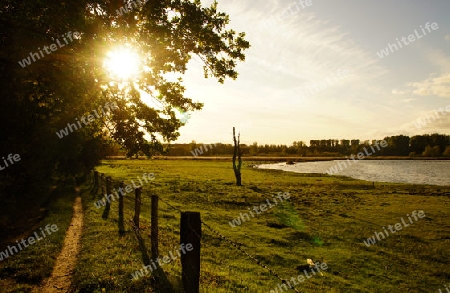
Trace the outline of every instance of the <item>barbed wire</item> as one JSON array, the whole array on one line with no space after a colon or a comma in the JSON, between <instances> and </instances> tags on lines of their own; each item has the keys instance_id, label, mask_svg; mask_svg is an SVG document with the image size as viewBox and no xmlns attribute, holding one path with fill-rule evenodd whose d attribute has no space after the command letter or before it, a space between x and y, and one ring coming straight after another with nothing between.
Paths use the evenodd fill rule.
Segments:
<instances>
[{"instance_id":1,"label":"barbed wire","mask_svg":"<svg viewBox=\"0 0 450 293\"><path fill-rule=\"evenodd\" d=\"M287 285L288 286L292 288L289 288L295 291L295 292L300 293L295 287L292 287L273 270L251 255L245 251L241 248L242 245L239 246L238 244L231 240L226 237L217 231L216 231L203 221L200 222L204 225L214 233L218 235L221 238L228 242L235 247L235 248L243 253L252 260L263 268L267 270L273 275L279 279L282 283Z\"/></svg>"},{"instance_id":2,"label":"barbed wire","mask_svg":"<svg viewBox=\"0 0 450 293\"><path fill-rule=\"evenodd\" d=\"M280 275L272 269L250 254L241 248L244 245L239 244L234 241L229 239L225 236L220 233L207 224L201 219L201 224L208 228L211 231L225 241L232 245L236 249L238 250L264 269L269 271L272 275L279 279L282 283L288 286L297 293L301 293L296 288L291 286L287 281L280 277ZM174 206L167 201L158 196L158 199L167 205L171 208L183 214L182 210ZM201 236L192 229L192 230L200 240ZM102 179L98 181L101 188L103 185ZM124 182L122 181L112 180L111 177L111 183L116 182ZM261 194L269 195L268 193L264 192L258 192ZM105 182L106 184L106 179Z\"/></svg>"},{"instance_id":3,"label":"barbed wire","mask_svg":"<svg viewBox=\"0 0 450 293\"><path fill-rule=\"evenodd\" d=\"M158 199L166 204L173 209L174 209L180 212L181 213L183 213L183 211L178 208L175 207L171 205L171 204L164 200L160 197L158 195Z\"/></svg>"},{"instance_id":4,"label":"barbed wire","mask_svg":"<svg viewBox=\"0 0 450 293\"><path fill-rule=\"evenodd\" d=\"M257 264L263 268L267 270L274 276L280 280L283 284L285 284L290 287L290 289L294 290L295 292L300 293L295 287L291 287L286 281L287 280L282 279L279 274L269 267L241 248L242 244L239 244L234 241L229 239L214 229L209 225L207 224L202 220L201 219L201 224L208 228L210 230L222 239L229 243L238 250L242 253L243 253L249 258ZM164 200L159 197L159 200L163 201L165 203L170 207L182 213L184 212L181 210L171 205L171 204ZM197 236L197 237L201 238L201 236L197 234L194 230L192 230Z\"/></svg>"}]
</instances>

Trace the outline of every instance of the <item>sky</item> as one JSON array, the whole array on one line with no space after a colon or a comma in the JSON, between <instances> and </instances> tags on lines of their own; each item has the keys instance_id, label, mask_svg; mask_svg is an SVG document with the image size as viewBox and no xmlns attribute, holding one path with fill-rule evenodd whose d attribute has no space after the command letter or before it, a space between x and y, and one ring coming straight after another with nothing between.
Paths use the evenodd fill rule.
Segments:
<instances>
[{"instance_id":1,"label":"sky","mask_svg":"<svg viewBox=\"0 0 450 293\"><path fill-rule=\"evenodd\" d=\"M229 28L246 33L246 38L252 47L245 51L246 61L238 64L239 77L235 80L227 79L223 85L212 78L204 79L201 61L194 57L184 78L187 97L204 104L203 110L191 113L186 125L180 129L180 138L174 143L188 143L192 141L207 143L221 142L232 143L232 127L236 126L241 135L241 143L278 144L291 144L295 141L303 141L308 144L311 139L381 139L386 136L403 134L409 136L434 132L450 134L450 16L450 0L420 1L416 0L378 1L343 0L339 1L321 0L300 1L268 0L219 0L218 10L230 15ZM424 119L422 125L417 124L417 119ZM207 6L211 0L203 0Z\"/></svg>"}]
</instances>

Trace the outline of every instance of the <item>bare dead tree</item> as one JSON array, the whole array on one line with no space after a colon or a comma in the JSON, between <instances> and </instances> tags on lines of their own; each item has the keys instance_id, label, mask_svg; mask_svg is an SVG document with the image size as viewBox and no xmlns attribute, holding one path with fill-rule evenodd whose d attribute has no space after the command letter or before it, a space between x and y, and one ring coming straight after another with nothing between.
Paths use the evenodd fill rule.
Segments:
<instances>
[{"instance_id":1,"label":"bare dead tree","mask_svg":"<svg viewBox=\"0 0 450 293\"><path fill-rule=\"evenodd\" d=\"M242 161L241 157L242 153L240 149L240 132L236 141L235 131L235 127L233 127L233 138L234 144L233 163L233 167L236 179L236 186L242 186L241 179L241 171ZM238 163L236 166L236 158L238 158Z\"/></svg>"}]
</instances>

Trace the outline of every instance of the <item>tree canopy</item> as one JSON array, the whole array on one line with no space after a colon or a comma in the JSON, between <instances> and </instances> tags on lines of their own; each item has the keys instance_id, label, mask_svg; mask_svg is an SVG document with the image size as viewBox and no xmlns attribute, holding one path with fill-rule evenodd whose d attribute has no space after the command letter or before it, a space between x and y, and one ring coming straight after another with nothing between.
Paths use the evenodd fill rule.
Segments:
<instances>
[{"instance_id":1,"label":"tree canopy","mask_svg":"<svg viewBox=\"0 0 450 293\"><path fill-rule=\"evenodd\" d=\"M0 158L19 153L21 161L0 171L0 190L7 188L14 190L25 186L32 190L34 182L42 182L55 173L73 174L91 169L113 147L120 145L129 157L141 153L149 156L164 152L168 142L174 141L185 122L176 115L202 109L203 104L185 95L184 75L192 58L197 58L203 62L204 77L217 79L220 83L237 77L236 64L245 60L244 51L250 47L243 34L228 28L229 16L217 9L217 2L204 7L199 0L121 1L74 1L57 2L46 0L4 0L0 6L0 95L2 138L0 142ZM379 155L448 155L448 136L434 134L409 137L400 135L385 138L389 145ZM274 152L287 154L354 153L367 144L356 140L328 140L311 140L308 148L301 140L292 145L273 148ZM130 80L123 80L112 74L103 66L109 52L118 48L130 48L139 58L138 73ZM243 151L255 154L272 152L269 146L243 146ZM142 98L146 95L163 106L157 107L150 105ZM207 152L214 154L227 152L218 145ZM196 147L189 146L178 152L189 156Z\"/></svg>"},{"instance_id":2,"label":"tree canopy","mask_svg":"<svg viewBox=\"0 0 450 293\"><path fill-rule=\"evenodd\" d=\"M26 181L47 178L55 171L66 173L74 173L92 168L99 160L110 142L118 143L127 150L127 155L131 156L141 152L149 156L162 151L164 143L175 140L179 135L178 129L184 124L176 116L177 112L201 110L202 104L185 95L183 76L191 59L195 56L202 60L205 77L212 77L223 83L226 78L235 79L238 74L235 69L237 62L245 60L244 50L250 47L243 34L227 28L230 20L227 14L218 11L216 2L205 8L199 1L173 0L149 1L101 1L69 0L61 2L45 0L30 1L6 0L0 4L0 41L1 107L4 112L0 117L3 129L0 147L0 155L21 154L21 163L4 170L0 175L4 177L19 177ZM103 65L108 52L116 47L130 47L139 57L138 76L127 81L113 78ZM153 107L142 100L143 92L162 104L161 108ZM105 109L107 105L116 105L116 109L94 116ZM56 135L65 129L68 135Z\"/></svg>"}]
</instances>

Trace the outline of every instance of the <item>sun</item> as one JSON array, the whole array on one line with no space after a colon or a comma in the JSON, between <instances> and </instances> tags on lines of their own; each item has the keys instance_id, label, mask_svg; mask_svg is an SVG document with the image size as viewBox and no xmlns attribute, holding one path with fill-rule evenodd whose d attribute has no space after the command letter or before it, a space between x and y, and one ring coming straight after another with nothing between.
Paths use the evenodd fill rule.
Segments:
<instances>
[{"instance_id":1,"label":"sun","mask_svg":"<svg viewBox=\"0 0 450 293\"><path fill-rule=\"evenodd\" d=\"M126 80L136 76L139 71L139 55L130 48L125 47L121 47L113 50L107 53L107 57L104 63L104 66L108 72L116 77L121 80Z\"/></svg>"}]
</instances>

